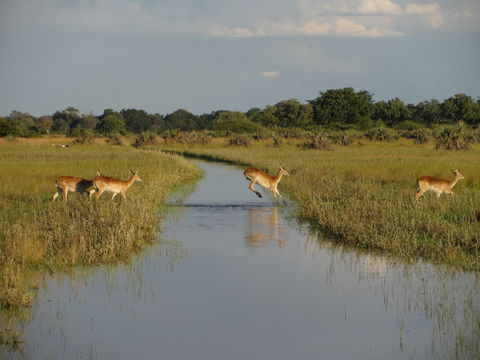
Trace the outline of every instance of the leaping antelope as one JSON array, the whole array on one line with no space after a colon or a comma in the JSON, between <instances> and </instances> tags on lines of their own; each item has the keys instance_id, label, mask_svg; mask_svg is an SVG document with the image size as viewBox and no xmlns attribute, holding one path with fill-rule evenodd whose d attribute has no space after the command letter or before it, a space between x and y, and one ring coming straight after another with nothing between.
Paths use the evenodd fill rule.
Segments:
<instances>
[{"instance_id":1,"label":"leaping antelope","mask_svg":"<svg viewBox=\"0 0 480 360\"><path fill-rule=\"evenodd\" d=\"M446 193L454 195L452 190L451 190L458 180L465 178L457 169L452 172L455 175L453 179L449 181L449 180L440 179L432 176L424 176L420 177L417 181L418 187L419 189L416 195L416 200L418 200L425 192L429 190L434 191L437 195L438 199L442 193Z\"/></svg>"},{"instance_id":2,"label":"leaping antelope","mask_svg":"<svg viewBox=\"0 0 480 360\"><path fill-rule=\"evenodd\" d=\"M249 188L251 191L255 193L258 197L262 197L261 193L254 189L254 184L257 183L263 187L270 190L274 196L276 200L280 200L282 196L280 194L277 189L277 187L283 175L289 176L289 173L281 166L276 176L274 177L271 176L259 169L251 167L244 171L245 178L250 181Z\"/></svg>"},{"instance_id":3,"label":"leaping antelope","mask_svg":"<svg viewBox=\"0 0 480 360\"><path fill-rule=\"evenodd\" d=\"M105 191L113 193L112 201L119 192L126 201L125 191L136 181L142 182L142 180L138 174L138 171L131 170L132 176L127 180L122 180L104 176L100 175L98 171L97 174L98 176L93 179L93 183L95 188L97 192L96 197L99 198Z\"/></svg>"},{"instance_id":4,"label":"leaping antelope","mask_svg":"<svg viewBox=\"0 0 480 360\"><path fill-rule=\"evenodd\" d=\"M93 181L73 176L61 176L56 180L55 185L57 187L57 191L53 195L53 202L63 193L63 200L66 201L68 196L68 192L88 193L90 199L94 192L95 192L95 188L93 186ZM96 175L99 175L98 171Z\"/></svg>"}]
</instances>

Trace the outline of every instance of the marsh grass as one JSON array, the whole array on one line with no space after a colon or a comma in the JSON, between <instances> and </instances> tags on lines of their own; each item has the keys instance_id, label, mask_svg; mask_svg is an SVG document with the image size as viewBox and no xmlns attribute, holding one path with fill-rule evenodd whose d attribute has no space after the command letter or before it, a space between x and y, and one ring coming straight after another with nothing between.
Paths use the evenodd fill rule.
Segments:
<instances>
[{"instance_id":1,"label":"marsh grass","mask_svg":"<svg viewBox=\"0 0 480 360\"><path fill-rule=\"evenodd\" d=\"M30 305L35 295L36 282L30 273L39 270L55 271L77 265L91 265L129 260L132 254L153 243L161 220L159 209L169 191L180 183L200 176L199 170L182 158L162 154L157 151L136 150L132 148L103 145L76 146L66 149L59 149L42 140L36 141L0 144L0 309L11 310ZM130 169L138 170L144 182L134 184L127 192L127 202L118 197L111 201L111 195L105 194L99 199L89 199L84 194L70 193L67 202L59 200L52 202L52 196L55 191L54 181L61 175L73 175L91 179L99 169L105 175L126 179L130 176Z\"/></svg>"},{"instance_id":2,"label":"marsh grass","mask_svg":"<svg viewBox=\"0 0 480 360\"><path fill-rule=\"evenodd\" d=\"M347 245L368 250L374 249L390 253L409 261L423 258L435 262L458 265L466 269L480 270L480 153L478 146L469 151L456 151L434 150L431 144L413 144L408 140L403 139L389 143L370 141L361 146L338 147L333 151L302 150L297 148L298 141L288 141L280 148L272 148L265 142L256 142L249 148L228 148L219 141L206 147L183 148L178 146L168 149L212 160L226 161L246 166L253 165L273 173L282 165L292 174L283 180L279 187L285 189L297 203L297 216L336 242ZM419 201L415 201L416 179L424 174L449 179L453 177L450 170L457 168L466 176L454 187L455 196L445 194L438 200L434 193L426 193Z\"/></svg>"}]
</instances>

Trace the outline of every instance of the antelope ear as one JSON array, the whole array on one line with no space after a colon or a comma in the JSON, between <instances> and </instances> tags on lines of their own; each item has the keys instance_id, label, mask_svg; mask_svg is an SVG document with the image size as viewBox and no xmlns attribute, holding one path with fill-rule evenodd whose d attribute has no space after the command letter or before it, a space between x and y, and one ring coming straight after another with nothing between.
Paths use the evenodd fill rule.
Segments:
<instances>
[{"instance_id":1,"label":"antelope ear","mask_svg":"<svg viewBox=\"0 0 480 360\"><path fill-rule=\"evenodd\" d=\"M97 176L101 176L101 174L100 170L97 170L96 175Z\"/></svg>"}]
</instances>

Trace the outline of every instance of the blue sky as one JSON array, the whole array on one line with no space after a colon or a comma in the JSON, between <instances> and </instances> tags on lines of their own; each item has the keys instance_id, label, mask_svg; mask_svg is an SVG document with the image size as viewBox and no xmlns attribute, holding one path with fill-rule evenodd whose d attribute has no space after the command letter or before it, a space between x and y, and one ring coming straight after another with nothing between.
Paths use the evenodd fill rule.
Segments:
<instances>
[{"instance_id":1,"label":"blue sky","mask_svg":"<svg viewBox=\"0 0 480 360\"><path fill-rule=\"evenodd\" d=\"M407 0L136 0L0 0L0 116L6 116L13 110L28 112L39 117L73 105L83 113L101 114L104 109L138 108L151 113L168 114L181 107L199 115L221 109L246 111L252 107L262 107L292 98L303 101L317 97L320 91L344 87L373 92L375 101L397 98L413 103L433 99L442 100L457 93L464 93L475 98L480 97L480 0Z\"/></svg>"}]
</instances>

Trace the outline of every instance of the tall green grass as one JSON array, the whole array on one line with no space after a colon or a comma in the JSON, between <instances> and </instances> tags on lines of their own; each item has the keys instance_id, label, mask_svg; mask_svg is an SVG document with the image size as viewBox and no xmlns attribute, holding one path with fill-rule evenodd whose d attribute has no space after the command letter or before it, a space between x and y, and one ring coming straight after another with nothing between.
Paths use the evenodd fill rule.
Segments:
<instances>
[{"instance_id":1,"label":"tall green grass","mask_svg":"<svg viewBox=\"0 0 480 360\"><path fill-rule=\"evenodd\" d=\"M128 260L131 254L144 248L155 241L161 218L160 207L169 191L180 183L200 176L199 170L182 158L162 154L157 151L140 150L124 147L104 145L76 146L66 149L54 147L41 141L28 143L0 144L0 309L16 309L30 304L33 298L32 289L36 287L35 278L29 275L34 270L45 270L52 271L76 265L90 265ZM127 192L127 202L119 196L111 201L111 194L106 193L99 199L89 199L84 194L70 193L67 201L58 200L52 203L52 195L56 190L54 183L59 176L71 175L92 179L98 169L102 174L118 178L129 179L131 169L138 170L143 182L132 185Z\"/></svg>"},{"instance_id":2,"label":"tall green grass","mask_svg":"<svg viewBox=\"0 0 480 360\"><path fill-rule=\"evenodd\" d=\"M230 147L220 140L206 146L182 147L178 145L167 147L172 150L215 160L226 161L244 165L253 165L274 174L281 165L290 171L291 176L284 178L279 186L280 192L287 191L297 204L297 214L300 219L307 221L318 231L329 235L332 240L347 245L370 250L375 249L393 254L407 260L423 258L431 261L458 265L466 269L480 270L480 153L478 146L470 151L455 151L433 150L431 144L415 145L405 139L391 143L367 142L346 147L337 147L332 151L304 150L299 149L296 142L284 143L281 148L275 148L267 141L256 142L250 147ZM439 200L434 193L426 193L419 201L415 201L416 179L424 174L449 179L453 177L450 171L458 168L465 177L453 189L455 196L445 194Z\"/></svg>"}]
</instances>

